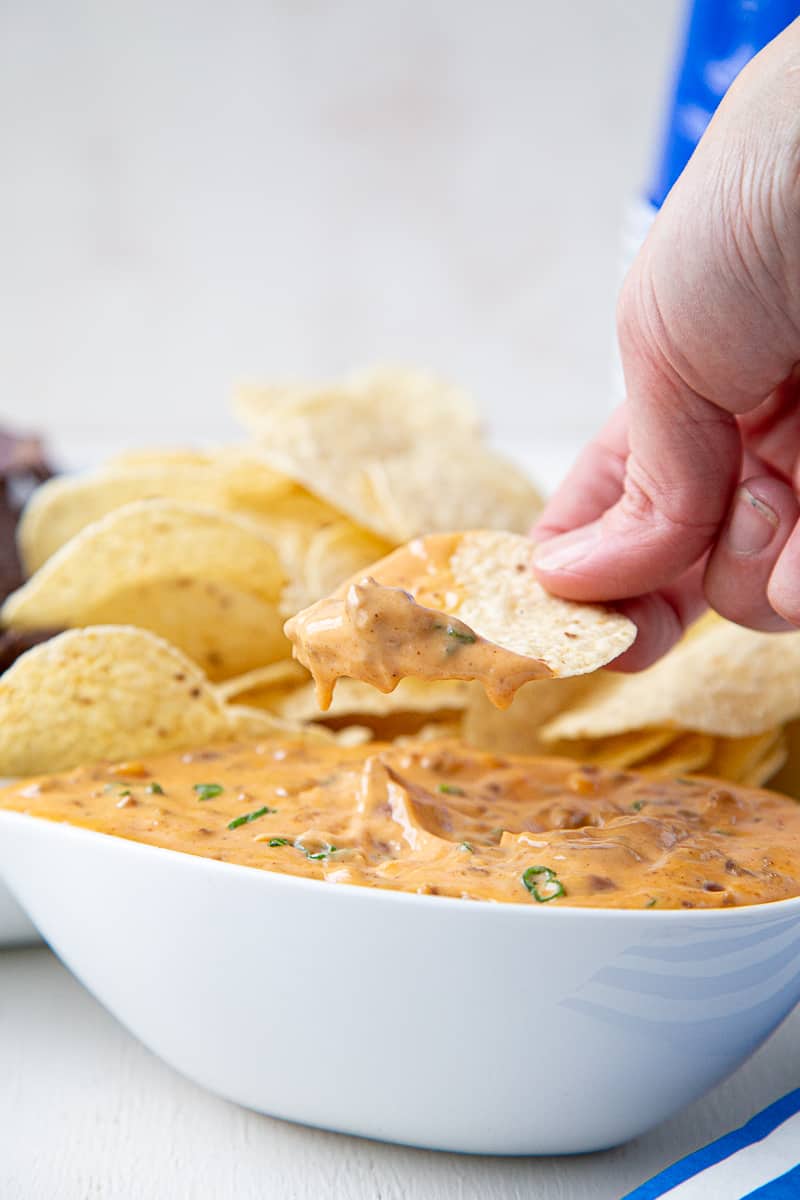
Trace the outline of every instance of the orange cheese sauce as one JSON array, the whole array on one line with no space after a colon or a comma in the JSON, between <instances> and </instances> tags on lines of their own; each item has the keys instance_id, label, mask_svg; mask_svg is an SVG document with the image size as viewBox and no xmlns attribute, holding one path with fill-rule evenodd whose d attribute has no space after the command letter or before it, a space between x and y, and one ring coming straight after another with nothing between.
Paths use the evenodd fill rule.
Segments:
<instances>
[{"instance_id":1,"label":"orange cheese sauce","mask_svg":"<svg viewBox=\"0 0 800 1200\"><path fill-rule=\"evenodd\" d=\"M290 619L284 626L295 656L314 676L320 708L329 708L336 680L345 676L365 681L384 693L392 691L402 678L480 680L494 705L506 709L523 683L553 676L548 666L481 637L465 623L446 613L458 607L462 598L449 565L460 536L456 534L442 534L414 540L379 562L380 580L367 575L349 580L334 592Z\"/></svg>"},{"instance_id":2,"label":"orange cheese sauce","mask_svg":"<svg viewBox=\"0 0 800 1200\"><path fill-rule=\"evenodd\" d=\"M290 739L220 746L122 764L99 764L14 785L0 792L0 807L178 851L263 870L315 878L332 885L344 883L427 894L515 903L630 908L700 908L757 904L800 894L800 806L786 797L697 777L664 781L553 758L501 757L470 750L456 741L344 747Z\"/></svg>"}]
</instances>

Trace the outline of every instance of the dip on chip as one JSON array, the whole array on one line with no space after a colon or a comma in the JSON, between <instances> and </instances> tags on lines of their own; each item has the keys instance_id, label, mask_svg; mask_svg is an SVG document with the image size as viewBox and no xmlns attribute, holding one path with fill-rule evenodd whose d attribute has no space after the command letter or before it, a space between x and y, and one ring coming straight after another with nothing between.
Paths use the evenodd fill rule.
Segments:
<instances>
[{"instance_id":1,"label":"dip on chip","mask_svg":"<svg viewBox=\"0 0 800 1200\"><path fill-rule=\"evenodd\" d=\"M627 618L606 608L566 601L549 595L534 578L532 567L533 544L525 537L497 531L474 531L461 534L436 534L415 540L374 565L369 572L346 581L330 597L315 604L287 622L285 629L298 659L313 673L322 709L329 707L336 679L346 676L371 684L380 691L391 692L404 677L432 680L479 680L493 704L506 708L517 690L530 680L581 674L598 669L630 647L637 630Z\"/></svg>"}]
</instances>

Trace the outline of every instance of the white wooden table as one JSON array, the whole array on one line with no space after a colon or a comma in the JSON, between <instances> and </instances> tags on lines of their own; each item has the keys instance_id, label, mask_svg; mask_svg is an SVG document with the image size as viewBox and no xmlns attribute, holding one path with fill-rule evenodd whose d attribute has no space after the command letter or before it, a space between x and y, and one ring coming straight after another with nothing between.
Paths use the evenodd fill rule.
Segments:
<instances>
[{"instance_id":1,"label":"white wooden table","mask_svg":"<svg viewBox=\"0 0 800 1200\"><path fill-rule=\"evenodd\" d=\"M800 1008L744 1068L703 1100L640 1140L606 1153L571 1158L525 1159L473 1158L391 1146L295 1126L252 1113L217 1098L179 1077L142 1047L79 985L49 951L41 947L0 952L0 1198L13 1200L328 1200L614 1200L670 1162L740 1123L775 1098L800 1084ZM209 1037L224 1036L224 1030L209 1030Z\"/></svg>"}]
</instances>

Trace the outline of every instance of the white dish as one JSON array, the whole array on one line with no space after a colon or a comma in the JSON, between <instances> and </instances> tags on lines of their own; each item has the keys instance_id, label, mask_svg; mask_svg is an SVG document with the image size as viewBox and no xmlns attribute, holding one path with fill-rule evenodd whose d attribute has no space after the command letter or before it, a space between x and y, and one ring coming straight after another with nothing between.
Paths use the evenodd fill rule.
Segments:
<instances>
[{"instance_id":1,"label":"white dish","mask_svg":"<svg viewBox=\"0 0 800 1200\"><path fill-rule=\"evenodd\" d=\"M348 1133L438 1149L497 1154L546 1154L590 1151L620 1143L647 1130L719 1082L746 1059L800 1000L800 898L743 909L651 912L502 905L368 890L278 875L168 851L14 813L0 812L0 865L10 886L56 952L96 996L147 1046L182 1073L218 1094L270 1115Z\"/></svg>"},{"instance_id":2,"label":"white dish","mask_svg":"<svg viewBox=\"0 0 800 1200\"><path fill-rule=\"evenodd\" d=\"M40 935L28 917L1 879L0 882L0 949L27 944L40 940ZM0 780L0 787L4 786L9 780Z\"/></svg>"},{"instance_id":3,"label":"white dish","mask_svg":"<svg viewBox=\"0 0 800 1200\"><path fill-rule=\"evenodd\" d=\"M30 943L39 940L39 934L30 920L4 884L0 881L0 949L8 947Z\"/></svg>"}]
</instances>

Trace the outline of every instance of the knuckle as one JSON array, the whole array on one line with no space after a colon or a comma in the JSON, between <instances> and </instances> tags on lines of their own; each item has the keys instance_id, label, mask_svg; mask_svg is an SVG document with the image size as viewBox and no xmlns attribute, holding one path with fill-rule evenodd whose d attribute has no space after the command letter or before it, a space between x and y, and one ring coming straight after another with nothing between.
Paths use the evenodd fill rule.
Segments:
<instances>
[{"instance_id":1,"label":"knuckle","mask_svg":"<svg viewBox=\"0 0 800 1200\"><path fill-rule=\"evenodd\" d=\"M719 522L697 511L694 492L655 477L638 458L632 455L629 460L620 505L626 517L636 524L653 528L661 538L671 533L679 536L688 534L698 538L710 538L716 533Z\"/></svg>"}]
</instances>

